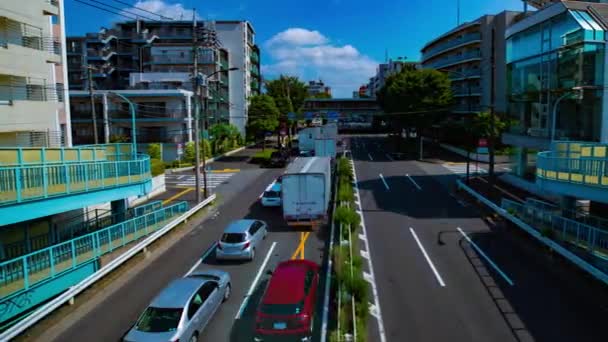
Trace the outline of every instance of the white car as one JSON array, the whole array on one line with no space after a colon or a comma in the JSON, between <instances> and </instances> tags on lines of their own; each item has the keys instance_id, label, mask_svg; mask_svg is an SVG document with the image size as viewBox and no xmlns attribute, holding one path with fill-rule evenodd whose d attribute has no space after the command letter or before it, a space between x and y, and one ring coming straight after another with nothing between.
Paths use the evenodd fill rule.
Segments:
<instances>
[{"instance_id":1,"label":"white car","mask_svg":"<svg viewBox=\"0 0 608 342\"><path fill-rule=\"evenodd\" d=\"M281 184L277 182L273 182L265 191L262 196L261 200L261 204L266 207L277 207L281 206Z\"/></svg>"}]
</instances>

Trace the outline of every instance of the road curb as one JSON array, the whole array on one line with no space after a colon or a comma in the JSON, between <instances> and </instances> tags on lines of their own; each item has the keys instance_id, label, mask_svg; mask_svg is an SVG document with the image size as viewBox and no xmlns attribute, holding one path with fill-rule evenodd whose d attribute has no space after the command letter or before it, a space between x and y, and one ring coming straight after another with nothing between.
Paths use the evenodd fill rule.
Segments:
<instances>
[{"instance_id":1,"label":"road curb","mask_svg":"<svg viewBox=\"0 0 608 342\"><path fill-rule=\"evenodd\" d=\"M257 144L250 144L230 151L220 155L210 158L206 160L205 161L206 164L210 164L221 158L235 154L244 150L251 147L255 146ZM195 166L189 166L187 167L170 169L166 170L166 173L170 174L184 171L193 170Z\"/></svg>"}]
</instances>

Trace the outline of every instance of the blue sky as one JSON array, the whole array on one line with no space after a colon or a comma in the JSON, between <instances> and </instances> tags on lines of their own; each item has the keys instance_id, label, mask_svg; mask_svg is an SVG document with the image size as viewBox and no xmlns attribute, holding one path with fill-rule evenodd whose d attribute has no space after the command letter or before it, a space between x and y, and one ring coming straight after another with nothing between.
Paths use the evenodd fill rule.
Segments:
<instances>
[{"instance_id":1,"label":"blue sky","mask_svg":"<svg viewBox=\"0 0 608 342\"><path fill-rule=\"evenodd\" d=\"M410 60L417 60L420 55L419 49L429 40L453 28L457 22L456 0L309 0L305 1L273 0L221 0L211 1L189 0L102 0L113 7L128 9L122 2L149 9L153 12L176 17L184 13L184 18L191 18L190 8L196 7L198 15L204 19L246 19L252 23L256 31L256 42L261 46L264 77L271 78L281 73L294 74L306 80L320 78L333 87L335 96L350 96L351 92L373 75L376 64L384 60L386 50L390 57L406 56ZM96 32L101 26L110 26L119 16L86 6L73 0L65 0L67 35L78 35L88 32ZM472 20L484 14L498 13L503 10L522 10L522 0L461 0L461 22ZM98 6L100 4L87 0L82 0ZM144 12L138 12L144 15L153 16Z\"/></svg>"}]
</instances>

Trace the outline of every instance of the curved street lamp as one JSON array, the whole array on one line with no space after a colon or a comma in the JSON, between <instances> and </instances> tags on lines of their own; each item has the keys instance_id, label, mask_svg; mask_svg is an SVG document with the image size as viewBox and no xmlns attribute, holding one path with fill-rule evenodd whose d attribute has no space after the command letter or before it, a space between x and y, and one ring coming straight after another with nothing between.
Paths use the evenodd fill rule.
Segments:
<instances>
[{"instance_id":1,"label":"curved street lamp","mask_svg":"<svg viewBox=\"0 0 608 342\"><path fill-rule=\"evenodd\" d=\"M132 152L135 156L137 153L136 128L136 124L135 111L136 105L126 97L123 95L116 92L110 91L112 92L108 92L108 94L114 95L120 98L129 104L129 106L131 117L132 133L131 131Z\"/></svg>"}]
</instances>

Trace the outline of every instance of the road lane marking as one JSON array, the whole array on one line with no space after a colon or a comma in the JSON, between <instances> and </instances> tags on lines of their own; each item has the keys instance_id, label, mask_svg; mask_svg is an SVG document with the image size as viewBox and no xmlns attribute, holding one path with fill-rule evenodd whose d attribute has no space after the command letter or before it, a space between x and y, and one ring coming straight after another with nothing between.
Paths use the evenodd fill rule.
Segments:
<instances>
[{"instance_id":1,"label":"road lane marking","mask_svg":"<svg viewBox=\"0 0 608 342\"><path fill-rule=\"evenodd\" d=\"M167 199L162 202L163 205L167 204L180 197L189 192L194 190L194 188L188 188L184 190L171 197Z\"/></svg>"},{"instance_id":2,"label":"road lane marking","mask_svg":"<svg viewBox=\"0 0 608 342\"><path fill-rule=\"evenodd\" d=\"M304 260L304 254L305 244L310 234L310 232L301 232L300 235L300 240L299 244L297 248L294 252L291 258L291 260L292 260L296 259L298 254L300 254L302 260L303 258Z\"/></svg>"},{"instance_id":3,"label":"road lane marking","mask_svg":"<svg viewBox=\"0 0 608 342\"><path fill-rule=\"evenodd\" d=\"M362 233L365 237L363 240L366 248L365 249L370 256L368 260L369 273L371 276L371 282L372 290L374 301L373 306L376 310L374 311L378 326L378 333L380 337L380 342L386 342L385 329L383 323L377 286L375 279L372 257L371 256L371 251L367 237L367 234L365 222L364 213L363 213L360 201L357 205L358 209L360 212L361 221ZM357 176L356 167L354 161L351 156L350 160L352 164L353 172L353 185L355 189L355 196L360 199Z\"/></svg>"},{"instance_id":4,"label":"road lane marking","mask_svg":"<svg viewBox=\"0 0 608 342\"><path fill-rule=\"evenodd\" d=\"M379 174L379 175L387 190L391 190L390 189L387 183L382 174Z\"/></svg>"},{"instance_id":5,"label":"road lane marking","mask_svg":"<svg viewBox=\"0 0 608 342\"><path fill-rule=\"evenodd\" d=\"M409 174L406 174L406 177L415 185L418 190L422 190L422 189L414 180Z\"/></svg>"},{"instance_id":6,"label":"road lane marking","mask_svg":"<svg viewBox=\"0 0 608 342\"><path fill-rule=\"evenodd\" d=\"M481 248L477 246L477 244L471 240L465 232L459 227L457 227L457 229L460 233L471 245L496 271L505 279L510 286L514 286L514 282L492 261L481 249Z\"/></svg>"},{"instance_id":7,"label":"road lane marking","mask_svg":"<svg viewBox=\"0 0 608 342\"><path fill-rule=\"evenodd\" d=\"M214 251L217 246L217 242L214 242L210 248L204 253L202 257L197 260L197 261L189 270L184 276L185 277L191 274L207 257Z\"/></svg>"},{"instance_id":8,"label":"road lane marking","mask_svg":"<svg viewBox=\"0 0 608 342\"><path fill-rule=\"evenodd\" d=\"M427 252L420 241L417 235L412 227L409 228L409 229L419 248L423 254L426 260L433 272L435 276L441 287L445 287L446 286L441 276L427 253Z\"/></svg>"},{"instance_id":9,"label":"road lane marking","mask_svg":"<svg viewBox=\"0 0 608 342\"><path fill-rule=\"evenodd\" d=\"M277 244L277 242L273 242L263 262L246 295L235 317L235 320L240 318L244 309L247 304L249 299L253 293L261 276L263 271L267 264L273 251Z\"/></svg>"},{"instance_id":10,"label":"road lane marking","mask_svg":"<svg viewBox=\"0 0 608 342\"><path fill-rule=\"evenodd\" d=\"M373 161L373 159L370 153L368 153L368 156L371 161Z\"/></svg>"},{"instance_id":11,"label":"road lane marking","mask_svg":"<svg viewBox=\"0 0 608 342\"><path fill-rule=\"evenodd\" d=\"M386 156L390 161L394 161L394 160L387 152Z\"/></svg>"}]
</instances>

